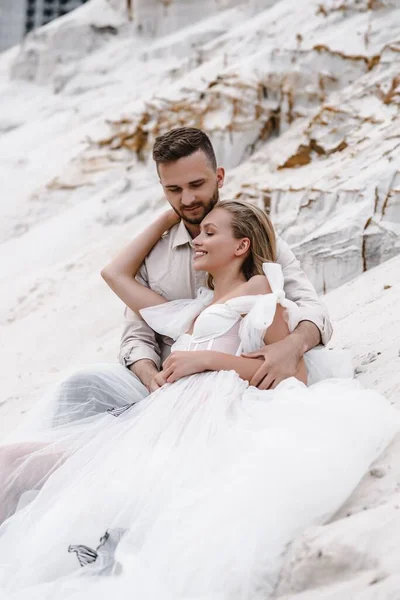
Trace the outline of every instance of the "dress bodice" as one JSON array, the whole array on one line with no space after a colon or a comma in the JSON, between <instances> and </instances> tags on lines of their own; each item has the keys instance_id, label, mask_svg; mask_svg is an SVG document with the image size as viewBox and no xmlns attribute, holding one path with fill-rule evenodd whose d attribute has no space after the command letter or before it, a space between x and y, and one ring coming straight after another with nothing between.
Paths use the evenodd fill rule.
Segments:
<instances>
[{"instance_id":1,"label":"dress bodice","mask_svg":"<svg viewBox=\"0 0 400 600\"><path fill-rule=\"evenodd\" d=\"M173 345L170 351L183 350L212 350L226 353L236 355L240 354L242 347L241 341L239 333L241 320L236 320L234 324L229 328L225 330L221 329L222 322L213 324L218 325L218 329L211 329L207 326L207 331L203 331L203 322L207 320L202 317L203 312L198 318L199 323L195 325L192 335L188 333L180 335Z\"/></svg>"},{"instance_id":2,"label":"dress bodice","mask_svg":"<svg viewBox=\"0 0 400 600\"><path fill-rule=\"evenodd\" d=\"M178 300L141 310L141 314L146 322L157 332L168 336L175 340L172 350L214 350L234 354L255 350L262 346L266 330L274 320L277 302L285 308L290 331L297 326L299 319L297 305L286 299L283 287L284 281L281 266L275 263L265 263L263 267L264 273L268 279L272 292L268 294L243 296L231 299L222 304L218 303L212 304L213 292L204 288L200 289L194 300ZM193 334L187 333L193 324Z\"/></svg>"}]
</instances>

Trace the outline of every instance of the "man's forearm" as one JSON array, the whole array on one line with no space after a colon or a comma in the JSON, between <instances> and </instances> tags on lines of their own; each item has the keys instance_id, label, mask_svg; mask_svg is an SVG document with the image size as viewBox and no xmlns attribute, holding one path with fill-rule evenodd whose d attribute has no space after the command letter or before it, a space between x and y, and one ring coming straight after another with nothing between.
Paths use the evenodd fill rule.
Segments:
<instances>
[{"instance_id":1,"label":"man's forearm","mask_svg":"<svg viewBox=\"0 0 400 600\"><path fill-rule=\"evenodd\" d=\"M320 331L316 325L310 321L301 321L292 333L288 337L292 343L296 346L300 357L304 355L307 351L313 348L321 343L321 335Z\"/></svg>"},{"instance_id":2,"label":"man's forearm","mask_svg":"<svg viewBox=\"0 0 400 600\"><path fill-rule=\"evenodd\" d=\"M139 378L139 379L146 388L150 390L150 385L152 381L159 371L153 361L149 359L143 359L137 361L128 368Z\"/></svg>"}]
</instances>

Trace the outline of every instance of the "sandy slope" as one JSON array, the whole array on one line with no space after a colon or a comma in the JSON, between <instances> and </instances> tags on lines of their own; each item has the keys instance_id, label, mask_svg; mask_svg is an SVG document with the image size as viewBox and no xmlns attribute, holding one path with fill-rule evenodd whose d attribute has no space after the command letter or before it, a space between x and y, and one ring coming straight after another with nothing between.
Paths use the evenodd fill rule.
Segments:
<instances>
[{"instance_id":1,"label":"sandy slope","mask_svg":"<svg viewBox=\"0 0 400 600\"><path fill-rule=\"evenodd\" d=\"M189 14L177 0L159 14L156 3L135 3L141 8L132 22L128 21L123 0L92 0L77 11L36 32L23 46L0 56L0 258L0 434L8 430L51 383L82 365L116 359L123 306L100 280L99 271L113 253L163 208L162 196L149 156L155 134L181 122L207 126L222 162L229 167L225 197L241 196L268 208L278 229L293 246L319 291L329 290L326 300L336 328L332 344L351 348L358 377L398 404L400 395L399 258L400 208L398 145L399 141L399 53L400 13L394 0L322 0L265 0L208 2L208 13L194 0ZM396 441L330 525L307 532L289 551L277 597L311 600L400 598L396 542L400 456Z\"/></svg>"},{"instance_id":2,"label":"sandy slope","mask_svg":"<svg viewBox=\"0 0 400 600\"><path fill-rule=\"evenodd\" d=\"M295 542L289 550L276 595L280 600L397 600L400 596L398 572L399 566L397 547L400 524L400 435L368 472L358 487L330 524L309 530ZM364 385L380 390L394 404L400 408L400 322L398 316L398 308L400 301L400 287L398 277L400 270L400 256L375 268L327 295L326 302L334 321L335 331L331 346L338 344L351 350L357 375Z\"/></svg>"}]
</instances>

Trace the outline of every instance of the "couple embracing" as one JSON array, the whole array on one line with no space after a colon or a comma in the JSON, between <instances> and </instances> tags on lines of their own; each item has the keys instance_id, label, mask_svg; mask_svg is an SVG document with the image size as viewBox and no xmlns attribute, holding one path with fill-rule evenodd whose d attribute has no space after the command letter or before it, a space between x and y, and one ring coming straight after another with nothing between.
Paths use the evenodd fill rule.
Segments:
<instances>
[{"instance_id":1,"label":"couple embracing","mask_svg":"<svg viewBox=\"0 0 400 600\"><path fill-rule=\"evenodd\" d=\"M132 598L166 600L266 600L274 591L286 545L307 527L325 522L345 501L367 469L399 429L399 416L378 393L363 389L349 377L351 370L344 357L316 346L329 340L332 330L325 310L288 246L276 236L268 217L258 208L239 201L218 201L225 174L217 165L212 145L203 131L183 127L157 138L153 154L170 210L162 214L102 270L102 277L128 307L119 364L83 370L61 383L36 409L33 417L0 446L0 518L0 590L5 600L64 599Z\"/></svg>"}]
</instances>

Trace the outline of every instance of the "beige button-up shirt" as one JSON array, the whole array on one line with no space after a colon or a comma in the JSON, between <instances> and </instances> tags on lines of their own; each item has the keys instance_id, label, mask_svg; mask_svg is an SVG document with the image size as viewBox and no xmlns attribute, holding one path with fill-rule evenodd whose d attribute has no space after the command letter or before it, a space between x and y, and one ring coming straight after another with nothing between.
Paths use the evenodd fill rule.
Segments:
<instances>
[{"instance_id":1,"label":"beige button-up shirt","mask_svg":"<svg viewBox=\"0 0 400 600\"><path fill-rule=\"evenodd\" d=\"M170 301L175 299L194 298L199 288L205 285L205 272L192 270L193 251L192 240L182 220L162 237L145 260L138 274L138 280ZM301 268L300 264L287 244L277 237L277 262L282 266L284 277L284 288L287 298L297 303L301 312L301 321L312 321L320 329L323 345L328 342L332 334L332 328L326 308L319 299L311 283ZM170 352L172 340L157 334L139 317L132 310L125 308L125 325L122 336L119 357L120 362L127 367L142 359L151 359L159 368Z\"/></svg>"}]
</instances>

